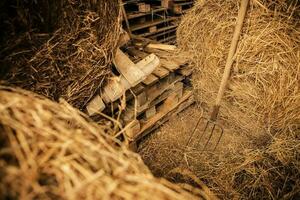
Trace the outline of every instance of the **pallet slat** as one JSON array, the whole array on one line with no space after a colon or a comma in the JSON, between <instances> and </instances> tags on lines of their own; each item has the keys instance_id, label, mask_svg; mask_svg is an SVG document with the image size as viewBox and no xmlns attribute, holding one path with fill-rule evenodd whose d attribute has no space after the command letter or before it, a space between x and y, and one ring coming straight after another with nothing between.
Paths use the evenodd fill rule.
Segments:
<instances>
[{"instance_id":1,"label":"pallet slat","mask_svg":"<svg viewBox=\"0 0 300 200\"><path fill-rule=\"evenodd\" d=\"M132 25L131 27L131 31L135 31L145 28L157 25L159 24L168 22L173 20L177 18L171 17L170 18L166 18L156 19L152 21L142 24Z\"/></svg>"}]
</instances>

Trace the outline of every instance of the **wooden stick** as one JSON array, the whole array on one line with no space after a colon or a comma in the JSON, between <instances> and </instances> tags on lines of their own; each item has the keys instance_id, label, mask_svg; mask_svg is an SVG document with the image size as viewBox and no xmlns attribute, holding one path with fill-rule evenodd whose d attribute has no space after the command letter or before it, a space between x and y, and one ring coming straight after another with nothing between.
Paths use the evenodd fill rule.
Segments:
<instances>
[{"instance_id":1,"label":"wooden stick","mask_svg":"<svg viewBox=\"0 0 300 200\"><path fill-rule=\"evenodd\" d=\"M237 21L237 23L235 27L234 34L232 39L231 44L227 58L223 76L221 82L220 86L216 100L216 102L213 108L213 111L211 115L211 120L214 121L216 120L219 112L220 106L221 101L223 96L229 79L232 66L233 62L234 62L234 58L233 58L236 52L237 46L241 32L241 31L246 13L249 0L241 0L241 6L239 10Z\"/></svg>"},{"instance_id":2,"label":"wooden stick","mask_svg":"<svg viewBox=\"0 0 300 200\"><path fill-rule=\"evenodd\" d=\"M123 16L128 30L127 30L131 39L132 36L132 33L129 22L128 20L126 11L124 7L124 3L123 0L121 0L121 7Z\"/></svg>"}]
</instances>

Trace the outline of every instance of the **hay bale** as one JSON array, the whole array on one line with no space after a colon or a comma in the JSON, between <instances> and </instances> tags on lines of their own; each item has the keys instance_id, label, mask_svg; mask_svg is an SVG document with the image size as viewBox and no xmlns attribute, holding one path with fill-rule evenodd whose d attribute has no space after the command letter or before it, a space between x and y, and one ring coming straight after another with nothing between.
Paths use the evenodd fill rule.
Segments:
<instances>
[{"instance_id":1,"label":"hay bale","mask_svg":"<svg viewBox=\"0 0 300 200\"><path fill-rule=\"evenodd\" d=\"M53 28L53 31L46 32L37 25L33 27L25 27L23 32L11 38L11 42L5 43L3 53L4 57L1 57L1 63L7 66L8 71L5 75L3 84L21 87L43 95L53 100L57 100L62 97L73 106L83 109L96 92L99 91L107 76L111 75L111 61L113 52L116 47L120 31L121 21L121 14L118 0L107 1L105 0L87 1L83 2L79 0L73 1L64 0L58 3L54 1L43 0L38 3L31 3L39 5L43 8L46 4L48 14L55 23L51 24ZM36 18L36 11L26 4L21 7L16 9L33 11L28 13L28 18ZM44 20L45 23L50 20ZM40 29L33 29L36 27Z\"/></svg>"},{"instance_id":2,"label":"hay bale","mask_svg":"<svg viewBox=\"0 0 300 200\"><path fill-rule=\"evenodd\" d=\"M165 180L154 178L137 154L131 152L106 133L112 130L108 125L98 125L88 121L84 115L64 102L59 104L27 91L4 87L0 86L0 125L1 135L0 142L1 146L0 151L0 199L128 199L196 199L196 197L182 188Z\"/></svg>"},{"instance_id":3,"label":"hay bale","mask_svg":"<svg viewBox=\"0 0 300 200\"><path fill-rule=\"evenodd\" d=\"M232 128L237 132L248 135L269 133L274 134L289 129L298 129L300 122L300 94L299 90L300 74L300 53L299 14L299 4L295 1L250 1L250 5L247 13L243 30L237 50L236 58L231 75L230 82L221 106L221 118ZM205 0L197 2L195 6L188 14L184 16L177 32L178 44L183 50L188 52L195 65L195 71L193 79L193 83L198 101L207 103L210 109L215 101L220 83L233 32L237 14L239 1L234 0L224 1Z\"/></svg>"}]
</instances>

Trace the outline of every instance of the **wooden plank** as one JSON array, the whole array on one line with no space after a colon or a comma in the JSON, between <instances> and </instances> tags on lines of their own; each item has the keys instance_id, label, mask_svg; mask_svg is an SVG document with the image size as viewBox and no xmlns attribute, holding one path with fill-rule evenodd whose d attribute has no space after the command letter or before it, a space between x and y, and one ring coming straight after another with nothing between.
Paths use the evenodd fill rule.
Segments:
<instances>
[{"instance_id":1,"label":"wooden plank","mask_svg":"<svg viewBox=\"0 0 300 200\"><path fill-rule=\"evenodd\" d=\"M174 84L174 91L179 98L181 98L183 94L183 83L182 82L178 82Z\"/></svg>"},{"instance_id":2,"label":"wooden plank","mask_svg":"<svg viewBox=\"0 0 300 200\"><path fill-rule=\"evenodd\" d=\"M149 27L157 25L162 23L171 21L175 19L174 17L169 17L171 18L164 18L156 19L152 21L142 24L132 25L131 27L131 31L135 31Z\"/></svg>"},{"instance_id":3,"label":"wooden plank","mask_svg":"<svg viewBox=\"0 0 300 200\"><path fill-rule=\"evenodd\" d=\"M191 1L187 1L185 2L180 3L176 3L173 5L178 6L182 6L191 5L195 2ZM177 0L177 2L178 2L178 1Z\"/></svg>"},{"instance_id":4,"label":"wooden plank","mask_svg":"<svg viewBox=\"0 0 300 200\"><path fill-rule=\"evenodd\" d=\"M143 92L141 93L136 96L136 101L138 109L140 107L141 107L147 103L147 97L146 92Z\"/></svg>"},{"instance_id":5,"label":"wooden plank","mask_svg":"<svg viewBox=\"0 0 300 200\"><path fill-rule=\"evenodd\" d=\"M151 32L146 33L138 34L138 36L145 37L147 37L158 33L162 33L160 32L164 33L169 30L172 29L176 30L177 25L169 25L171 26L167 26L160 28L158 28L156 32L150 33Z\"/></svg>"},{"instance_id":6,"label":"wooden plank","mask_svg":"<svg viewBox=\"0 0 300 200\"><path fill-rule=\"evenodd\" d=\"M154 9L153 9L149 12L144 13L142 12L131 12L127 13L127 18L130 19L138 18L144 16L151 14L153 14L159 12L166 11L166 8L160 7L154 7Z\"/></svg>"},{"instance_id":7,"label":"wooden plank","mask_svg":"<svg viewBox=\"0 0 300 200\"><path fill-rule=\"evenodd\" d=\"M178 48L174 45L160 44L148 44L146 48L152 49L156 49L169 51L173 51L177 49Z\"/></svg>"},{"instance_id":8,"label":"wooden plank","mask_svg":"<svg viewBox=\"0 0 300 200\"><path fill-rule=\"evenodd\" d=\"M169 88L163 92L149 104L149 107L156 106L158 104L159 104L164 101L174 92L173 89L174 91L174 86L171 88Z\"/></svg>"},{"instance_id":9,"label":"wooden plank","mask_svg":"<svg viewBox=\"0 0 300 200\"><path fill-rule=\"evenodd\" d=\"M176 35L171 35L171 36L158 40L158 41L162 43L172 40L176 39Z\"/></svg>"},{"instance_id":10,"label":"wooden plank","mask_svg":"<svg viewBox=\"0 0 300 200\"><path fill-rule=\"evenodd\" d=\"M134 87L131 89L133 93L137 95L138 94L139 94L146 89L145 88L143 85L144 84L138 84L138 85Z\"/></svg>"},{"instance_id":11,"label":"wooden plank","mask_svg":"<svg viewBox=\"0 0 300 200\"><path fill-rule=\"evenodd\" d=\"M128 102L134 98L133 94L136 96L137 95L144 91L145 89L144 85L141 83L136 86L132 88L131 87L131 91L127 90L126 93L126 101Z\"/></svg>"},{"instance_id":12,"label":"wooden plank","mask_svg":"<svg viewBox=\"0 0 300 200\"><path fill-rule=\"evenodd\" d=\"M102 99L99 95L95 95L97 96L93 98L88 104L86 108L87 110L88 115L91 116L103 111L105 109L105 105Z\"/></svg>"},{"instance_id":13,"label":"wooden plank","mask_svg":"<svg viewBox=\"0 0 300 200\"><path fill-rule=\"evenodd\" d=\"M188 76L190 76L192 74L194 69L191 67L183 67L179 69L178 72L180 74L187 77Z\"/></svg>"},{"instance_id":14,"label":"wooden plank","mask_svg":"<svg viewBox=\"0 0 300 200\"><path fill-rule=\"evenodd\" d=\"M160 60L155 54L151 54L149 55L142 60L137 63L136 62L136 67L140 69L146 76L150 75L152 72L158 68L159 68L160 64Z\"/></svg>"},{"instance_id":15,"label":"wooden plank","mask_svg":"<svg viewBox=\"0 0 300 200\"><path fill-rule=\"evenodd\" d=\"M154 100L160 97L159 96L163 94L165 91L172 90L174 88L174 84L182 80L183 77L176 77L175 79L171 79L174 81L170 82L169 77L165 77L164 79L159 81L159 84L156 84L147 89L146 92L148 100L148 102L151 104L155 104L160 102L156 102L152 103L152 101L156 101Z\"/></svg>"},{"instance_id":16,"label":"wooden plank","mask_svg":"<svg viewBox=\"0 0 300 200\"><path fill-rule=\"evenodd\" d=\"M144 84L148 86L152 85L158 81L159 80L155 75L151 74L150 75L146 77L146 78L143 82Z\"/></svg>"},{"instance_id":17,"label":"wooden plank","mask_svg":"<svg viewBox=\"0 0 300 200\"><path fill-rule=\"evenodd\" d=\"M153 74L160 78L161 79L167 76L170 72L166 69L162 67L157 67L153 72Z\"/></svg>"},{"instance_id":18,"label":"wooden plank","mask_svg":"<svg viewBox=\"0 0 300 200\"><path fill-rule=\"evenodd\" d=\"M182 6L178 5L174 5L173 8L173 12L177 14L180 14L182 11Z\"/></svg>"},{"instance_id":19,"label":"wooden plank","mask_svg":"<svg viewBox=\"0 0 300 200\"><path fill-rule=\"evenodd\" d=\"M176 29L177 28L173 28L173 29L168 30L158 34L151 35L149 38L153 39L157 39L156 38L172 33L173 31L175 35Z\"/></svg>"},{"instance_id":20,"label":"wooden plank","mask_svg":"<svg viewBox=\"0 0 300 200\"><path fill-rule=\"evenodd\" d=\"M116 67L120 73L120 74L124 76L126 80L130 83L131 87L135 86L136 85L142 81L144 78L145 80L145 76L144 72L137 67L135 65L129 58L129 57L118 48L115 55L113 62Z\"/></svg>"},{"instance_id":21,"label":"wooden plank","mask_svg":"<svg viewBox=\"0 0 300 200\"><path fill-rule=\"evenodd\" d=\"M144 58L149 55L148 53L141 51L135 48L130 48L127 50L128 54L132 55L130 56L135 56L140 58Z\"/></svg>"},{"instance_id":22,"label":"wooden plank","mask_svg":"<svg viewBox=\"0 0 300 200\"><path fill-rule=\"evenodd\" d=\"M151 33L155 33L157 31L157 27L155 26L151 26L153 27L149 27L149 32Z\"/></svg>"},{"instance_id":23,"label":"wooden plank","mask_svg":"<svg viewBox=\"0 0 300 200\"><path fill-rule=\"evenodd\" d=\"M134 76L135 70L140 70L143 74L143 76L139 82L134 85L129 83L128 79L125 78L125 72L130 74L131 70L125 69L122 74L118 77L114 77L108 80L108 81L107 85L103 88L103 92L101 96L106 103L113 102L122 96L128 89L137 85L142 81L153 72L153 70L157 68L160 64L158 57L153 54L151 54L133 66L130 60L129 61L125 60L129 57L126 56L122 62L117 61L118 67L122 66L122 67L126 68L126 66L130 69L128 66L132 66L131 67L132 73ZM128 65L125 64L128 63Z\"/></svg>"},{"instance_id":24,"label":"wooden plank","mask_svg":"<svg viewBox=\"0 0 300 200\"><path fill-rule=\"evenodd\" d=\"M137 6L138 4L138 8L139 12L144 12L145 13L150 12L151 9L150 4L142 3L138 3Z\"/></svg>"},{"instance_id":25,"label":"wooden plank","mask_svg":"<svg viewBox=\"0 0 300 200\"><path fill-rule=\"evenodd\" d=\"M103 91L101 95L102 99L107 103L113 102L119 98L124 94L125 94L126 90L130 88L130 85L126 79L122 76L120 77L115 77L108 79L108 83L104 86Z\"/></svg>"},{"instance_id":26,"label":"wooden plank","mask_svg":"<svg viewBox=\"0 0 300 200\"><path fill-rule=\"evenodd\" d=\"M161 0L161 5L165 8L169 8L169 6L170 0Z\"/></svg>"},{"instance_id":27,"label":"wooden plank","mask_svg":"<svg viewBox=\"0 0 300 200\"><path fill-rule=\"evenodd\" d=\"M180 68L180 65L177 63L173 61L162 58L159 60L161 61L161 65L171 71L174 71Z\"/></svg>"},{"instance_id":28,"label":"wooden plank","mask_svg":"<svg viewBox=\"0 0 300 200\"><path fill-rule=\"evenodd\" d=\"M152 117L156 114L156 108L157 107L153 106L148 109L146 111L145 116L146 114L146 119L150 119Z\"/></svg>"}]
</instances>

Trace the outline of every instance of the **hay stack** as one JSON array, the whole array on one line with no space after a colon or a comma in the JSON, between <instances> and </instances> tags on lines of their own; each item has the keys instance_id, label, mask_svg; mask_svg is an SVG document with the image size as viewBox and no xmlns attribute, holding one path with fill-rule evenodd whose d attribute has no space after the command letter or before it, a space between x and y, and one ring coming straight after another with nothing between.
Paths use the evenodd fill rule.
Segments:
<instances>
[{"instance_id":1,"label":"hay stack","mask_svg":"<svg viewBox=\"0 0 300 200\"><path fill-rule=\"evenodd\" d=\"M289 129L298 129L300 122L300 39L299 8L298 1L270 1L255 0L251 1L238 47L235 61L227 91L221 107L221 116L227 124L237 132L249 135L264 133L274 134ZM177 33L179 46L191 55L191 59L195 64L195 71L193 79L193 83L196 90L197 99L208 104L210 109L215 100L232 37L238 11L239 1L233 0L226 1L200 0L195 6L183 19Z\"/></svg>"},{"instance_id":2,"label":"hay stack","mask_svg":"<svg viewBox=\"0 0 300 200\"><path fill-rule=\"evenodd\" d=\"M43 0L38 2L29 0L30 3L22 3L18 4L16 10L26 14L6 18L16 30L14 20L16 19L32 22L23 26L20 32L13 33L8 39L9 42L2 43L1 62L2 68L7 68L4 77L4 84L16 86L39 93L54 100L57 100L62 97L73 106L82 109L101 87L105 80L105 78L111 74L110 66L113 52L116 47L119 35L121 23L119 1L93 0L83 2L80 0L72 1L66 0L57 2L55 1ZM47 26L50 22L49 31L44 31L43 26ZM44 23L37 23L36 21L38 15Z\"/></svg>"},{"instance_id":3,"label":"hay stack","mask_svg":"<svg viewBox=\"0 0 300 200\"><path fill-rule=\"evenodd\" d=\"M82 114L64 102L58 104L27 91L0 87L0 125L1 135L0 142L1 146L0 151L0 199L195 199L197 198L180 187L163 180L154 178L137 154L132 153L122 146L117 145L116 141L106 133L112 130L106 125L97 125L88 121Z\"/></svg>"}]
</instances>

